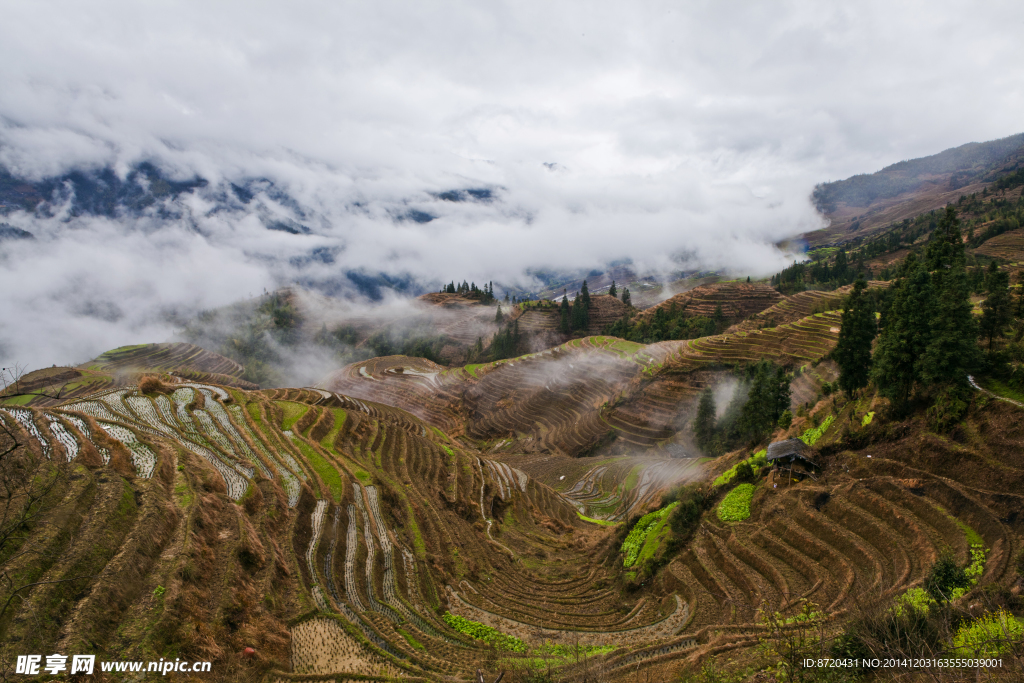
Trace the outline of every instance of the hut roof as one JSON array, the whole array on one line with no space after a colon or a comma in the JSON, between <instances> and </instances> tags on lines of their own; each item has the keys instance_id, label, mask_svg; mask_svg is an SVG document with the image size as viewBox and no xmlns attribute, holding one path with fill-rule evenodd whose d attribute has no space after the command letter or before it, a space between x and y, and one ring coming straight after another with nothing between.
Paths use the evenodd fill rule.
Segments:
<instances>
[{"instance_id":1,"label":"hut roof","mask_svg":"<svg viewBox=\"0 0 1024 683\"><path fill-rule=\"evenodd\" d=\"M772 443L767 449L766 459L770 462L782 458L792 459L797 458L813 463L816 461L816 454L814 449L806 444L801 440L796 438L786 440Z\"/></svg>"}]
</instances>

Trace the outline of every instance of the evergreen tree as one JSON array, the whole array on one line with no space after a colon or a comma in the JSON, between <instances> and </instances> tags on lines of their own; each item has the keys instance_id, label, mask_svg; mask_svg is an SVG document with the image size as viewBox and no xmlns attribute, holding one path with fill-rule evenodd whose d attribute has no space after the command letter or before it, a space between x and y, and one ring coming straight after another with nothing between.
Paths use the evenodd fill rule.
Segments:
<instances>
[{"instance_id":1,"label":"evergreen tree","mask_svg":"<svg viewBox=\"0 0 1024 683\"><path fill-rule=\"evenodd\" d=\"M955 210L952 206L948 206L934 231L928 244L926 254L927 266L929 270L934 271L948 270L965 267L966 262L966 256L960 228L960 223Z\"/></svg>"},{"instance_id":2,"label":"evergreen tree","mask_svg":"<svg viewBox=\"0 0 1024 683\"><path fill-rule=\"evenodd\" d=\"M920 375L927 384L948 385L966 385L966 374L977 366L979 358L977 323L973 314L965 266L965 253L955 209L949 206L939 223L928 252L930 266L936 266L932 278L936 302L930 341L920 362Z\"/></svg>"},{"instance_id":3,"label":"evergreen tree","mask_svg":"<svg viewBox=\"0 0 1024 683\"><path fill-rule=\"evenodd\" d=\"M571 331L584 330L589 326L589 312L585 303L581 295L578 295L574 300L570 310L570 327Z\"/></svg>"},{"instance_id":4,"label":"evergreen tree","mask_svg":"<svg viewBox=\"0 0 1024 683\"><path fill-rule=\"evenodd\" d=\"M981 305L981 334L988 339L988 350L992 351L992 341L997 337L1001 337L1013 318L1013 303L1010 299L1010 274L997 268L994 260L984 281L987 295Z\"/></svg>"},{"instance_id":5,"label":"evergreen tree","mask_svg":"<svg viewBox=\"0 0 1024 683\"><path fill-rule=\"evenodd\" d=\"M615 281L613 280L610 287L609 291L609 295L614 296L612 297L617 297L617 289L615 283Z\"/></svg>"},{"instance_id":6,"label":"evergreen tree","mask_svg":"<svg viewBox=\"0 0 1024 683\"><path fill-rule=\"evenodd\" d=\"M834 266L832 270L832 274L839 284L843 284L847 277L848 266L847 255L844 249L840 247L839 251L836 253Z\"/></svg>"},{"instance_id":7,"label":"evergreen tree","mask_svg":"<svg viewBox=\"0 0 1024 683\"><path fill-rule=\"evenodd\" d=\"M891 399L900 410L906 406L914 386L920 379L919 363L930 341L934 302L931 278L924 265L911 254L906 259L904 276L896 280L892 287L891 301L882 320L882 330L873 360L873 378L881 394Z\"/></svg>"},{"instance_id":8,"label":"evergreen tree","mask_svg":"<svg viewBox=\"0 0 1024 683\"><path fill-rule=\"evenodd\" d=\"M739 421L740 428L745 435L755 440L761 440L773 430L785 410L789 408L791 398L790 387L790 378L784 368L769 361L761 361L748 369L748 373L752 373L753 378L747 400L742 409Z\"/></svg>"},{"instance_id":9,"label":"evergreen tree","mask_svg":"<svg viewBox=\"0 0 1024 683\"><path fill-rule=\"evenodd\" d=\"M715 436L716 418L716 407L712 388L708 387L702 393L698 407L697 414L693 424L693 429L697 445L702 450L707 451Z\"/></svg>"},{"instance_id":10,"label":"evergreen tree","mask_svg":"<svg viewBox=\"0 0 1024 683\"><path fill-rule=\"evenodd\" d=\"M581 289L580 296L583 304L585 308L589 310L591 306L591 300L588 289L587 282L584 278Z\"/></svg>"},{"instance_id":11,"label":"evergreen tree","mask_svg":"<svg viewBox=\"0 0 1024 683\"><path fill-rule=\"evenodd\" d=\"M842 316L838 343L831 356L840 367L839 385L850 398L856 390L866 387L870 378L871 360L871 346L877 330L874 309L871 300L864 293L868 284L861 278L855 284Z\"/></svg>"},{"instance_id":12,"label":"evergreen tree","mask_svg":"<svg viewBox=\"0 0 1024 683\"><path fill-rule=\"evenodd\" d=\"M632 306L631 301L631 297L628 288L624 288L622 295L622 302L627 306Z\"/></svg>"},{"instance_id":13,"label":"evergreen tree","mask_svg":"<svg viewBox=\"0 0 1024 683\"><path fill-rule=\"evenodd\" d=\"M500 303L497 308L496 314L494 319L494 323L501 324L504 319Z\"/></svg>"},{"instance_id":14,"label":"evergreen tree","mask_svg":"<svg viewBox=\"0 0 1024 683\"><path fill-rule=\"evenodd\" d=\"M571 324L570 320L571 312L569 303L566 295L564 295L560 306L560 320L559 331L563 333L569 333L571 330Z\"/></svg>"},{"instance_id":15,"label":"evergreen tree","mask_svg":"<svg viewBox=\"0 0 1024 683\"><path fill-rule=\"evenodd\" d=\"M510 300L510 296L508 292L506 290L506 293L504 299L507 304Z\"/></svg>"}]
</instances>

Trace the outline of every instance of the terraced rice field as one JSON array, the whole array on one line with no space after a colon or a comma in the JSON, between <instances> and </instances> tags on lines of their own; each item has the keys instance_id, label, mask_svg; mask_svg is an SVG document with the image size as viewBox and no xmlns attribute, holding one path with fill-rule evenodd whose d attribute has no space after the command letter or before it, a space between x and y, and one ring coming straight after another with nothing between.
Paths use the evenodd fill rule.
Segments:
<instances>
[{"instance_id":1,"label":"terraced rice field","mask_svg":"<svg viewBox=\"0 0 1024 683\"><path fill-rule=\"evenodd\" d=\"M651 320L659 309L667 312L673 308L692 317L713 317L717 309L721 309L723 317L730 320L743 319L776 305L784 298L771 286L759 283L749 283L729 282L703 285L671 297L641 312L637 317L636 321Z\"/></svg>"},{"instance_id":2,"label":"terraced rice field","mask_svg":"<svg viewBox=\"0 0 1024 683\"><path fill-rule=\"evenodd\" d=\"M1014 264L1024 262L1024 229L1009 231L988 240L972 251L976 254L1001 259Z\"/></svg>"},{"instance_id":3,"label":"terraced rice field","mask_svg":"<svg viewBox=\"0 0 1024 683\"><path fill-rule=\"evenodd\" d=\"M817 312L840 309L843 299L852 289L852 285L847 285L831 292L815 291L811 290L797 293L784 298L773 305L731 327L727 333L749 332L796 322ZM868 281L869 288L888 287L889 281Z\"/></svg>"}]
</instances>

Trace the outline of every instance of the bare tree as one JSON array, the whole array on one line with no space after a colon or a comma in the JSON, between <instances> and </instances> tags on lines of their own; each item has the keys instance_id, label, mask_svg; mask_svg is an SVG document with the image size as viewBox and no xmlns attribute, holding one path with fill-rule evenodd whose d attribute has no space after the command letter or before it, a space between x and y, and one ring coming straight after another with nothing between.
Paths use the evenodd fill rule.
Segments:
<instances>
[{"instance_id":1,"label":"bare tree","mask_svg":"<svg viewBox=\"0 0 1024 683\"><path fill-rule=\"evenodd\" d=\"M22 364L17 363L10 367L0 368L0 382L4 386L0 391L0 395L4 398L11 398L21 396L38 396L54 400L60 400L68 384L64 382L56 392L36 391L29 389L23 389L22 382L26 367ZM56 382L47 386L55 386Z\"/></svg>"}]
</instances>

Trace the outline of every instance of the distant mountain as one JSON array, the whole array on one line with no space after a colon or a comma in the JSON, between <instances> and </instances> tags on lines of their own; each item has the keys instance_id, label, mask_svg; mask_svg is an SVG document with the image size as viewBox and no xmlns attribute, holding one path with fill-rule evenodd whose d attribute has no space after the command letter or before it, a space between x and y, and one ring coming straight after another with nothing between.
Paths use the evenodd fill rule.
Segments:
<instances>
[{"instance_id":1,"label":"distant mountain","mask_svg":"<svg viewBox=\"0 0 1024 683\"><path fill-rule=\"evenodd\" d=\"M814 204L831 222L829 227L804 236L813 245L841 242L851 238L866 235L893 222L944 206L961 195L979 191L999 178L1024 167L1024 133L982 143L970 143L926 157L899 162L874 173L857 175L844 180L818 184L811 195Z\"/></svg>"}]
</instances>

